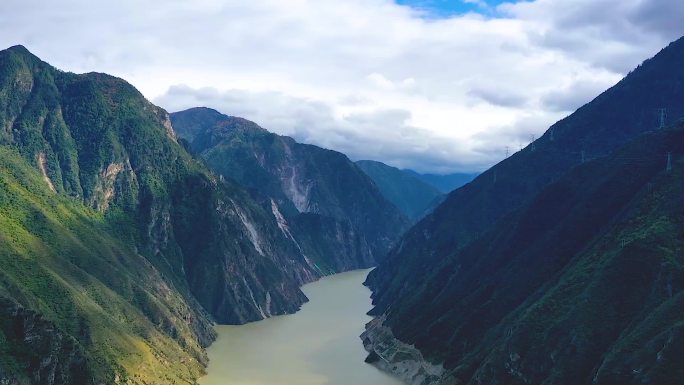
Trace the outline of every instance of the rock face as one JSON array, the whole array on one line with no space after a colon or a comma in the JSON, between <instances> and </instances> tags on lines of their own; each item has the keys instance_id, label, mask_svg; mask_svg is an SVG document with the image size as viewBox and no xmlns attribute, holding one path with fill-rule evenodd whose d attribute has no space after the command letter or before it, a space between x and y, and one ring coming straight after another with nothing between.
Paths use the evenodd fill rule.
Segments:
<instances>
[{"instance_id":1,"label":"rock face","mask_svg":"<svg viewBox=\"0 0 684 385\"><path fill-rule=\"evenodd\" d=\"M367 281L374 291L374 316L402 343L417 347L426 361L443 365L451 384L659 384L680 382L681 371L669 357L684 347L680 334L680 301L683 293L682 262L676 251L682 241L682 200L677 197L682 185L680 165L684 127L639 136L657 126L655 104L668 108L672 121L684 112L682 89L684 82L684 39L674 43L626 77L623 81L551 128L533 144L484 173L473 182L451 193L444 203L411 230Z\"/></svg>"},{"instance_id":2,"label":"rock face","mask_svg":"<svg viewBox=\"0 0 684 385\"><path fill-rule=\"evenodd\" d=\"M208 108L196 108L171 114L172 121L179 136L188 141L191 150L206 160L207 164L218 173L250 189L254 198L261 202L263 208L271 212L284 236L292 241L314 268L314 273L327 273L374 266L384 255L407 226L407 220L396 207L387 201L370 178L343 154L313 146L298 143L291 138L272 134L254 123L240 118L226 116Z\"/></svg>"},{"instance_id":3,"label":"rock face","mask_svg":"<svg viewBox=\"0 0 684 385\"><path fill-rule=\"evenodd\" d=\"M449 377L442 364L434 364L427 361L419 350L413 346L404 343L395 338L390 328L384 325L384 318L376 318L367 324L365 332L361 336L364 347L369 353L366 362L383 370L393 373L409 385L426 385L430 384L443 385L450 384L453 379Z\"/></svg>"},{"instance_id":4,"label":"rock face","mask_svg":"<svg viewBox=\"0 0 684 385\"><path fill-rule=\"evenodd\" d=\"M417 177L417 174L395 168L380 162L367 160L363 160L355 162L376 184L385 197L396 206L409 218L414 222L426 215L434 208L433 202L443 200L443 193L435 187L423 181Z\"/></svg>"},{"instance_id":5,"label":"rock face","mask_svg":"<svg viewBox=\"0 0 684 385\"><path fill-rule=\"evenodd\" d=\"M44 319L38 314L6 299L0 298L0 336L3 345L2 352L4 366L14 365L15 373L3 372L8 369L0 366L0 384L15 385L26 381L32 384L41 385L47 385L68 384L81 385L93 384L93 376L86 363L86 356L77 340L59 330L53 323Z\"/></svg>"}]
</instances>

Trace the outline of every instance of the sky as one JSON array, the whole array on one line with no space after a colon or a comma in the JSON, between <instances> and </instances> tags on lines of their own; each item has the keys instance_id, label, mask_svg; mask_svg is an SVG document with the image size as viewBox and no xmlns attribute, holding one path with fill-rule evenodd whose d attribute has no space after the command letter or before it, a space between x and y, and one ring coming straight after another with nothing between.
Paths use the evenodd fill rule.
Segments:
<instances>
[{"instance_id":1,"label":"sky","mask_svg":"<svg viewBox=\"0 0 684 385\"><path fill-rule=\"evenodd\" d=\"M511 152L522 148L551 125L620 80L629 71L684 34L684 3L680 0L536 0L532 1L468 0L121 0L108 2L87 0L3 0L0 4L0 48L21 44L61 70L76 72L105 72L128 80L150 100L171 112L197 106L212 107L226 114L247 118L274 132L345 153L353 159L375 159L397 167L435 173L482 171L504 158L507 146Z\"/></svg>"}]
</instances>

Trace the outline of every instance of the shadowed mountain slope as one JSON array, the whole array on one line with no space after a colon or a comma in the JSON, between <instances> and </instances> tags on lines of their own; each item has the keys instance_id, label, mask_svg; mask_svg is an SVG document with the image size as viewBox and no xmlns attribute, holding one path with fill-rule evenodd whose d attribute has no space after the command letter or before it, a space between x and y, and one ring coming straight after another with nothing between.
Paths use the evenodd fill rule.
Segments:
<instances>
[{"instance_id":1,"label":"shadowed mountain slope","mask_svg":"<svg viewBox=\"0 0 684 385\"><path fill-rule=\"evenodd\" d=\"M393 243L407 227L407 221L397 208L386 200L371 179L343 154L314 146L297 143L291 138L270 133L252 122L239 118L226 116L208 108L195 108L172 114L172 121L180 137L187 139L191 150L206 160L207 164L218 173L250 189L255 199L261 201L264 209L269 210L278 218L282 230L321 271L328 273L372 266L382 259Z\"/></svg>"},{"instance_id":2,"label":"shadowed mountain slope","mask_svg":"<svg viewBox=\"0 0 684 385\"><path fill-rule=\"evenodd\" d=\"M638 137L658 126L657 107L667 108L670 122L684 113L684 40L676 41L628 75L625 79L570 116L552 126L540 139L450 194L446 201L405 235L381 266L371 273L367 282L374 291L376 319L367 334L366 345L378 355L394 354L389 345L414 344L418 349L398 367L424 366L405 376L415 380L422 375L431 379L426 383L508 384L541 383L640 383L659 384L662 377L672 382L679 370L666 361L654 360L655 348L665 338L674 350L681 348L677 339L679 318L672 318L678 292L676 280L681 262L675 257L681 238L678 190L681 184L679 172L664 175L668 151L676 163L681 154L681 128ZM430 377L429 363L446 366L445 372L437 368ZM629 345L636 351L634 360L625 355ZM608 156L638 136L637 140L615 154Z\"/></svg>"},{"instance_id":3,"label":"shadowed mountain slope","mask_svg":"<svg viewBox=\"0 0 684 385\"><path fill-rule=\"evenodd\" d=\"M380 162L365 160L355 162L376 184L385 197L402 211L406 216L415 221L426 215L430 208L434 208L433 203L441 199L443 195L438 189L407 172L403 171Z\"/></svg>"}]
</instances>

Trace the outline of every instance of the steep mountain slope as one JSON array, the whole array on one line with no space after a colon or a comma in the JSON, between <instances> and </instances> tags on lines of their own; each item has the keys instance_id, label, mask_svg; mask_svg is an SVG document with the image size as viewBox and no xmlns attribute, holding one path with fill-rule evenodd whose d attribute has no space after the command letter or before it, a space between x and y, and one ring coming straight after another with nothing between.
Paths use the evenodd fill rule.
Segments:
<instances>
[{"instance_id":1,"label":"steep mountain slope","mask_svg":"<svg viewBox=\"0 0 684 385\"><path fill-rule=\"evenodd\" d=\"M368 282L374 291L379 314L405 293L415 290L429 270L435 267L442 258L452 254L490 229L492 225L512 211L523 206L544 187L584 161L609 154L639 134L657 127L657 107L668 108L668 121L674 121L680 116L684 116L684 75L684 38L671 44L653 58L645 62L616 85L568 117L556 123L541 137L532 144L483 173L470 183L450 193L446 201L405 234L397 247L379 267L370 274Z\"/></svg>"},{"instance_id":2,"label":"steep mountain slope","mask_svg":"<svg viewBox=\"0 0 684 385\"><path fill-rule=\"evenodd\" d=\"M240 323L295 311L306 299L299 286L322 275L318 268L304 256L270 209L266 210L238 185L215 176L178 143L167 112L145 100L137 90L123 80L97 73L79 75L62 72L39 60L22 46L0 51L0 160L3 168L0 193L0 265L0 304L5 310L0 319L1 339L12 343L0 345L0 375L5 383L28 378L39 384L57 384L69 377L73 383L123 383L150 384L194 382L206 361L202 347L212 342L211 319L224 323Z\"/></svg>"},{"instance_id":3,"label":"steep mountain slope","mask_svg":"<svg viewBox=\"0 0 684 385\"><path fill-rule=\"evenodd\" d=\"M208 108L195 108L171 114L172 121L180 137L189 140L191 150L203 158L211 168L223 176L251 189L255 197L280 220L281 229L322 272L335 272L372 266L384 256L390 247L407 226L407 222L398 209L385 199L370 178L343 154L314 146L296 143L292 138L272 134L252 122L239 118L226 116Z\"/></svg>"},{"instance_id":4,"label":"steep mountain slope","mask_svg":"<svg viewBox=\"0 0 684 385\"><path fill-rule=\"evenodd\" d=\"M419 173L415 171L406 169L407 170L401 170L411 175L436 188L443 193L448 193L470 182L477 177L478 173L462 173L446 174L442 175L438 174L427 174Z\"/></svg>"},{"instance_id":5,"label":"steep mountain slope","mask_svg":"<svg viewBox=\"0 0 684 385\"><path fill-rule=\"evenodd\" d=\"M377 349L374 357L398 357L396 348L388 347L389 327L402 342L415 345L428 361L445 364L428 374L425 370L417 377L428 376L428 383L487 384L680 384L683 372L678 357L684 349L684 259L681 254L684 236L684 124L675 129L646 134L607 158L587 163L547 187L523 208L509 215L481 238L447 257L423 281L420 290L392 307L382 326L376 321L365 335L368 349ZM669 152L671 156L671 172L667 168Z\"/></svg>"},{"instance_id":6,"label":"steep mountain slope","mask_svg":"<svg viewBox=\"0 0 684 385\"><path fill-rule=\"evenodd\" d=\"M403 171L380 162L367 160L356 161L356 163L376 184L385 197L402 211L406 216L415 221L425 215L433 202L443 195L439 190L407 172Z\"/></svg>"},{"instance_id":7,"label":"steep mountain slope","mask_svg":"<svg viewBox=\"0 0 684 385\"><path fill-rule=\"evenodd\" d=\"M40 174L14 150L0 145L0 273L0 382L5 383L60 384L79 384L112 383L115 377L122 382L132 375L135 382L158 383L192 382L202 371L207 359L203 349L213 338L213 332L207 316L193 300L184 296L171 280L167 279L136 251L133 240L122 234L121 226L129 224L106 219L102 214L53 193Z\"/></svg>"},{"instance_id":8,"label":"steep mountain slope","mask_svg":"<svg viewBox=\"0 0 684 385\"><path fill-rule=\"evenodd\" d=\"M368 338L391 350L390 345L404 349L404 357L414 357L398 367L409 377L433 374L432 383L442 371L438 366L428 365L422 358L438 363L446 362L450 374L463 383L561 383L564 374L571 378L572 369L560 369L560 351L554 341L561 331L544 327L559 327L561 318L537 319L536 323L519 325L512 321L514 312L530 313L532 308L519 307L522 301L538 307L536 300L555 290L551 280L564 269L575 270L568 278L604 291L591 307L581 307L588 295L567 296L578 306L572 315L591 324L592 309L618 307L613 316L638 318L621 305L623 301L613 292L607 293L606 282L595 277L580 277L586 270L571 268L568 262L590 257L582 253L606 239L595 238L592 232L627 231L611 227L628 205L647 204L633 201L636 193L658 169L664 169L665 149L657 146L664 140L682 140L678 136L641 143L659 149L651 153L634 151L634 158L650 158L650 168L642 175L639 166L612 169L606 165L605 176L596 168L581 167L564 181L549 186L571 170L588 160L606 156L638 135L657 127L656 107L667 107L670 122L684 113L684 71L684 39L680 39L643 64L619 83L567 118L555 124L540 139L481 175L469 184L452 192L444 203L406 234L384 262L369 277L367 282L374 291L375 316L372 333L383 337ZM504 339L514 334L519 327L532 331L547 330L548 334L535 334L536 341L526 340L529 334L518 335L519 343L529 343L527 350L511 351L507 362L500 357L489 367L482 363ZM623 297L632 304L658 280L650 276L635 279L636 286ZM608 259L607 255L616 250L593 250L593 259L612 264L612 269L633 271L629 260ZM561 341L576 343L609 338L614 335L595 327L589 334ZM608 354L609 343L602 340L603 345L593 350L570 348L587 354L587 362L598 364L597 354ZM611 187L610 176L624 175L625 191L620 191L614 182L610 194L601 188ZM621 383L605 371L606 377L599 383ZM549 302L540 314L556 310L557 303ZM578 176L587 170L594 170L588 181ZM533 353L536 348L547 354L544 361ZM648 213L650 219L665 213L662 205L659 213ZM676 230L666 236L673 240L679 236ZM588 376L586 366L575 372ZM585 188L585 192L574 190L574 183ZM648 234L653 245L659 235ZM641 312L657 300L633 311ZM656 254L648 258L665 258L666 254ZM446 378L444 383L455 383L455 378ZM410 345L413 341L421 351L415 351ZM567 364L575 365L575 355ZM585 378L574 383L591 382ZM534 364L539 371L532 374ZM635 377L625 374L631 382Z\"/></svg>"}]
</instances>

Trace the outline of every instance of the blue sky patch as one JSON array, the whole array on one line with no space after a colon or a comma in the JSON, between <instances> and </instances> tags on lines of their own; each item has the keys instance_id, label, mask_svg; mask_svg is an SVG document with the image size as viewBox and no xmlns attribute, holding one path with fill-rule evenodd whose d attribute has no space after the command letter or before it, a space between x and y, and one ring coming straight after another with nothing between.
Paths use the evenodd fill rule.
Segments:
<instances>
[{"instance_id":1,"label":"blue sky patch","mask_svg":"<svg viewBox=\"0 0 684 385\"><path fill-rule=\"evenodd\" d=\"M494 8L498 5L507 2L516 2L511 0L425 0L395 0L397 4L407 6L424 11L430 16L435 17L447 17L455 15L464 14L470 12L474 12L486 15L494 15Z\"/></svg>"}]
</instances>

